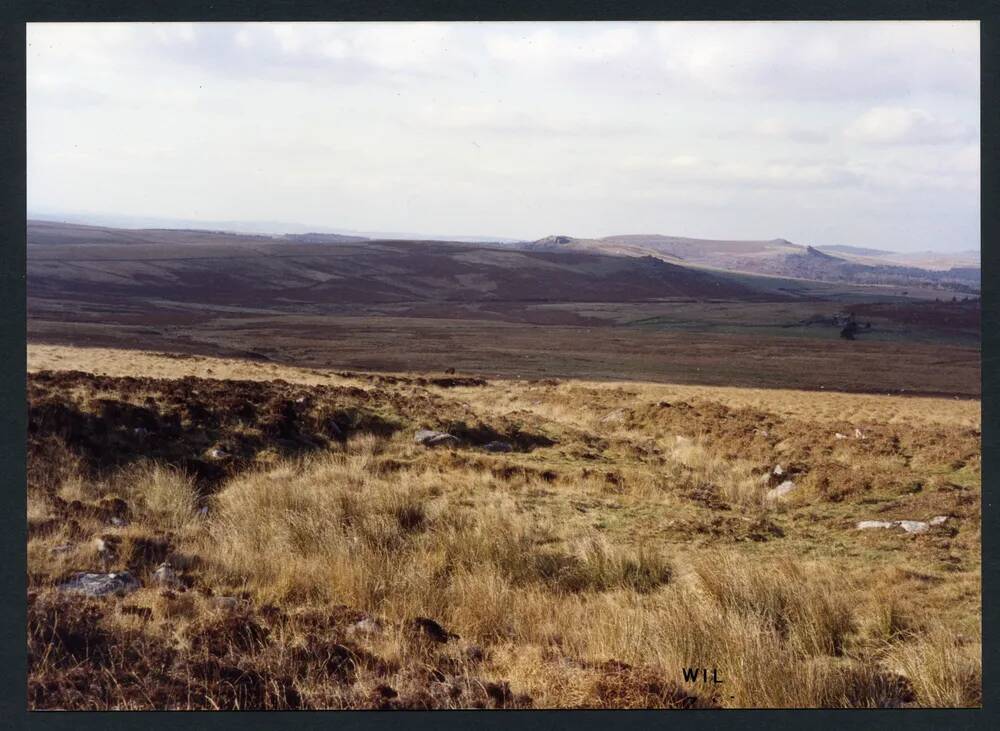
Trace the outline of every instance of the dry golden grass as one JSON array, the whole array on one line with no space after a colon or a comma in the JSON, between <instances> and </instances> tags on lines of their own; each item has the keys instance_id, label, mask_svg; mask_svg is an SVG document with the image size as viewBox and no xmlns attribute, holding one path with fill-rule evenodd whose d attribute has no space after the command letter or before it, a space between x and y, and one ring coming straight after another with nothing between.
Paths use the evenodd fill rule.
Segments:
<instances>
[{"instance_id":1,"label":"dry golden grass","mask_svg":"<svg viewBox=\"0 0 1000 731\"><path fill-rule=\"evenodd\" d=\"M981 704L979 517L978 413L969 402L628 384L510 383L443 389L403 380L395 383L238 362L34 346L28 352L32 369L94 369L110 375L198 376L352 386L366 393L365 403L401 420L402 430L382 435L363 431L298 454L271 453L206 489L172 466L143 460L94 472L55 449L37 453L29 493L31 704L38 708L675 707L784 707L971 706ZM471 444L436 451L413 443L413 429L458 415L551 438L549 445L494 455ZM145 587L123 599L69 600L52 586L69 572L104 568L133 570ZM857 519L929 518L948 514L948 523L920 535L853 529ZM796 470L797 490L784 501L767 498L774 463ZM187 586L156 587L151 572L167 558ZM723 684L685 681L683 668L715 668ZM129 524L109 527L106 511L116 498L128 504ZM413 622L430 617L453 636L437 642ZM116 555L99 557L94 538L116 543ZM858 424L866 436L837 439L844 424Z\"/></svg>"}]
</instances>

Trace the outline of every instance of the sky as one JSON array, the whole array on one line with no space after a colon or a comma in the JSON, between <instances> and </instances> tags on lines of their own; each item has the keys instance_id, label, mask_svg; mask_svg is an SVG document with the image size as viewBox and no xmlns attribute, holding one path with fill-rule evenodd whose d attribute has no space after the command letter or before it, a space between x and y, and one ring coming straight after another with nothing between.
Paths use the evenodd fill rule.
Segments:
<instances>
[{"instance_id":1,"label":"sky","mask_svg":"<svg viewBox=\"0 0 1000 731\"><path fill-rule=\"evenodd\" d=\"M891 22L441 23L29 24L27 36L27 210L202 220L284 221L332 228L535 239L555 234L585 237L637 233L728 239L784 239L811 245L843 244L906 251L979 248L979 25L975 22Z\"/></svg>"}]
</instances>

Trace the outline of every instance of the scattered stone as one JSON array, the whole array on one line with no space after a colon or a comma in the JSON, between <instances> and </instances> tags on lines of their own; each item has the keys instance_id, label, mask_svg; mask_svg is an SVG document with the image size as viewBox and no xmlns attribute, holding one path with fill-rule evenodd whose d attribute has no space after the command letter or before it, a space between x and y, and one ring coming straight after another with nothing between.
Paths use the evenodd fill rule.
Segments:
<instances>
[{"instance_id":1,"label":"scattered stone","mask_svg":"<svg viewBox=\"0 0 1000 731\"><path fill-rule=\"evenodd\" d=\"M948 516L936 516L929 521L905 520L881 521L875 520L859 521L856 526L857 530L872 529L879 529L900 528L904 531L911 534L921 534L927 532L931 526L942 525L948 518Z\"/></svg>"},{"instance_id":2,"label":"scattered stone","mask_svg":"<svg viewBox=\"0 0 1000 731\"><path fill-rule=\"evenodd\" d=\"M110 517L109 523L113 526L118 527L124 527L128 525L128 520L123 517L115 515Z\"/></svg>"},{"instance_id":3,"label":"scattered stone","mask_svg":"<svg viewBox=\"0 0 1000 731\"><path fill-rule=\"evenodd\" d=\"M773 468L772 474L778 477L783 476L785 472L779 463Z\"/></svg>"},{"instance_id":4,"label":"scattered stone","mask_svg":"<svg viewBox=\"0 0 1000 731\"><path fill-rule=\"evenodd\" d=\"M217 447L214 447L208 450L207 455L210 459L220 460L228 458L229 454L221 448Z\"/></svg>"},{"instance_id":5,"label":"scattered stone","mask_svg":"<svg viewBox=\"0 0 1000 731\"><path fill-rule=\"evenodd\" d=\"M843 440L848 438L847 435L837 432L835 434L835 438L838 440Z\"/></svg>"},{"instance_id":6,"label":"scattered stone","mask_svg":"<svg viewBox=\"0 0 1000 731\"><path fill-rule=\"evenodd\" d=\"M785 496L797 487L794 482L790 480L786 480L767 492L766 495L767 499L777 499Z\"/></svg>"},{"instance_id":7,"label":"scattered stone","mask_svg":"<svg viewBox=\"0 0 1000 731\"><path fill-rule=\"evenodd\" d=\"M866 438L862 431L861 432L860 428L855 428L855 438L862 440L865 440Z\"/></svg>"},{"instance_id":8,"label":"scattered stone","mask_svg":"<svg viewBox=\"0 0 1000 731\"><path fill-rule=\"evenodd\" d=\"M512 445L507 442L498 440L496 441L492 441L484 445L484 449L487 451L492 452L508 453L513 451Z\"/></svg>"},{"instance_id":9,"label":"scattered stone","mask_svg":"<svg viewBox=\"0 0 1000 731\"><path fill-rule=\"evenodd\" d=\"M140 588L141 583L128 572L114 573L100 573L82 572L73 575L70 579L57 586L61 591L83 594L89 596L124 595Z\"/></svg>"},{"instance_id":10,"label":"scattered stone","mask_svg":"<svg viewBox=\"0 0 1000 731\"><path fill-rule=\"evenodd\" d=\"M415 442L424 446L432 447L443 445L453 446L458 444L459 440L451 434L432 430L421 429L416 432L414 439Z\"/></svg>"}]
</instances>

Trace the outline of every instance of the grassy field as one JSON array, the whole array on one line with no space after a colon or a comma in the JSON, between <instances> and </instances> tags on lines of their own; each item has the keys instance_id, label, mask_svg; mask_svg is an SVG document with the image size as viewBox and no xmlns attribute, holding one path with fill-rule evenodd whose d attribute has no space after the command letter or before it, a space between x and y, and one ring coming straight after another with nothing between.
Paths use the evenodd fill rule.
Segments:
<instances>
[{"instance_id":1,"label":"grassy field","mask_svg":"<svg viewBox=\"0 0 1000 731\"><path fill-rule=\"evenodd\" d=\"M976 706L981 704L980 403L967 399L543 378L487 380L461 373L333 371L230 358L32 344L29 348L29 704L34 708L328 708L783 707ZM143 584L123 597L84 598L58 588L75 571L125 571ZM449 445L429 448L413 441L420 428L443 430L457 438ZM945 517L913 534L898 526L861 530L858 521L928 521ZM684 668L707 669L694 681Z\"/></svg>"}]
</instances>

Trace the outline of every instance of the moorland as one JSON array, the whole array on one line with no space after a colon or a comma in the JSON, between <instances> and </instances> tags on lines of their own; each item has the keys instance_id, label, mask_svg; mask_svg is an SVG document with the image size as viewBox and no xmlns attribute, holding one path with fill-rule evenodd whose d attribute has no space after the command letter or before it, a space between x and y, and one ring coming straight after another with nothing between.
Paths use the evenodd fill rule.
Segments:
<instances>
[{"instance_id":1,"label":"moorland","mask_svg":"<svg viewBox=\"0 0 1000 731\"><path fill-rule=\"evenodd\" d=\"M981 705L981 476L979 298L936 281L879 284L774 276L673 262L655 256L446 242L339 240L28 224L28 704L33 708L85 709L959 707Z\"/></svg>"}]
</instances>

